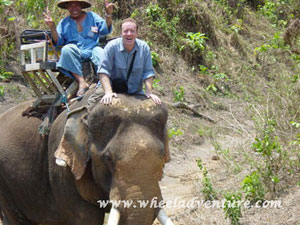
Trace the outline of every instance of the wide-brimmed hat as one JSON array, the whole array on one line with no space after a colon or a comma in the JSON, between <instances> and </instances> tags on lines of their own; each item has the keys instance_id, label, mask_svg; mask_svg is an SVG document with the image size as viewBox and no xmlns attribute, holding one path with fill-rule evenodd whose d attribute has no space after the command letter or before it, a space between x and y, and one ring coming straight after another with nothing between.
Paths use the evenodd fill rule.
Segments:
<instances>
[{"instance_id":1,"label":"wide-brimmed hat","mask_svg":"<svg viewBox=\"0 0 300 225\"><path fill-rule=\"evenodd\" d=\"M66 9L67 8L66 4L67 6L67 3L72 2L80 2L82 4L82 8L88 8L92 5L91 4L89 1L77 0L59 0L57 4L57 6L63 9Z\"/></svg>"}]
</instances>

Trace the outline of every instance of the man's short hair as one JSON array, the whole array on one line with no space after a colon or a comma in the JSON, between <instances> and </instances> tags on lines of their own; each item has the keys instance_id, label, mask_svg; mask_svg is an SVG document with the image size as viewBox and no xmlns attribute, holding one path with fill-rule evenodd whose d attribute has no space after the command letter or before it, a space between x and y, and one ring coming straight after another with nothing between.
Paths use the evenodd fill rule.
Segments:
<instances>
[{"instance_id":1,"label":"man's short hair","mask_svg":"<svg viewBox=\"0 0 300 225\"><path fill-rule=\"evenodd\" d=\"M123 20L121 24L121 31L122 29L122 25L127 22L131 22L135 24L136 26L136 31L138 31L138 25L136 21L137 20L135 20L132 18L127 18Z\"/></svg>"}]
</instances>

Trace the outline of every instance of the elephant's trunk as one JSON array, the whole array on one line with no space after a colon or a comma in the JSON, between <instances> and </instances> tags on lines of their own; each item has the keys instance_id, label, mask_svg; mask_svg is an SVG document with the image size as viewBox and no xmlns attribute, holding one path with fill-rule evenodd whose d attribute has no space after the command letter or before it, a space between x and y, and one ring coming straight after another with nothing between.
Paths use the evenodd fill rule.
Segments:
<instances>
[{"instance_id":1,"label":"elephant's trunk","mask_svg":"<svg viewBox=\"0 0 300 225\"><path fill-rule=\"evenodd\" d=\"M118 217L120 217L119 224L126 225L136 225L134 224L141 225L139 224L147 225L151 225L156 217L156 208L150 206L151 199L155 196L161 197L159 190L156 187L154 193L148 189L143 188L139 185L133 185L124 189L120 188L120 186L117 188L113 188L110 194L110 198L113 204L112 210L110 216L111 219L108 221L118 221ZM118 222L113 222L108 225L116 225ZM114 205L115 202L119 205Z\"/></svg>"},{"instance_id":2,"label":"elephant's trunk","mask_svg":"<svg viewBox=\"0 0 300 225\"><path fill-rule=\"evenodd\" d=\"M137 225L141 224L148 225L152 224L154 219L155 219L155 213L156 209L147 205L141 205L141 202L150 203L151 199L155 196L161 196L159 191L157 187L155 187L156 185L150 189L145 188L147 187L141 187L145 185L141 185L137 186L133 186L127 189L125 197L125 199L131 200L133 203L133 205L125 210L127 217L126 224L131 225Z\"/></svg>"},{"instance_id":3,"label":"elephant's trunk","mask_svg":"<svg viewBox=\"0 0 300 225\"><path fill-rule=\"evenodd\" d=\"M141 225L139 224L148 225L152 225L156 217L162 225L173 225L172 221L168 217L163 209L159 209L160 200L162 200L161 193L158 184L150 190L145 187L137 186L135 185L128 188L123 192L120 193L120 189L116 188L111 193L111 199L118 199L122 196L124 196L121 201L122 202L132 203L126 206L125 203L112 207L109 218L109 225L116 225L120 224L125 225ZM119 202L119 200L114 201Z\"/></svg>"}]
</instances>

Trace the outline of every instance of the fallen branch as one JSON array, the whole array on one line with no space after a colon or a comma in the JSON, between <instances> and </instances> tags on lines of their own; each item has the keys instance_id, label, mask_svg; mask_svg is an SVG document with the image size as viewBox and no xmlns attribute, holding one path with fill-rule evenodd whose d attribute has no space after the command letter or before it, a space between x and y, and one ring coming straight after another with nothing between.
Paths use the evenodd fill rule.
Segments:
<instances>
[{"instance_id":1,"label":"fallen branch","mask_svg":"<svg viewBox=\"0 0 300 225\"><path fill-rule=\"evenodd\" d=\"M210 117L199 112L195 109L195 106L189 105L188 104L183 102L169 103L167 102L166 104L169 106L176 108L184 109L192 111L195 115L207 120L211 122L216 123L216 121Z\"/></svg>"}]
</instances>

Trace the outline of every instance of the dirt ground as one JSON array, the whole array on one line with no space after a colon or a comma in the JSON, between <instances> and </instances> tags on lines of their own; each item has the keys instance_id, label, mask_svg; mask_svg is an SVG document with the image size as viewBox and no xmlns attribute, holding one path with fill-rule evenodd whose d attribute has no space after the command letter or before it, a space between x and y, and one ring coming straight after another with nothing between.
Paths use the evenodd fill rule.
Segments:
<instances>
[{"instance_id":1,"label":"dirt ground","mask_svg":"<svg viewBox=\"0 0 300 225\"><path fill-rule=\"evenodd\" d=\"M210 143L205 143L199 146L192 146L183 154L176 149L172 149L172 161L165 166L165 175L160 184L165 201L178 199L178 203L180 200L191 201L194 197L202 201L203 197L200 191L201 187L201 181L202 175L195 163L195 158L201 158L203 163L206 167L213 178L212 181L216 189L221 189L225 190L231 187L240 185L238 175L229 178L226 174L226 167L221 160L213 160L215 153L214 147ZM298 216L300 208L298 204L300 199L300 187L291 187L276 200L280 200L282 204L281 208L242 209L243 216L240 222L244 225L300 225L300 220ZM191 208L182 208L178 207L166 208L167 214L171 216L175 224L181 225L188 224L196 225L203 224L209 225L213 224L220 225L227 225L231 223L225 219L224 213L222 208L210 208L203 206Z\"/></svg>"},{"instance_id":2,"label":"dirt ground","mask_svg":"<svg viewBox=\"0 0 300 225\"><path fill-rule=\"evenodd\" d=\"M182 120L185 124L184 129L186 133L182 137L180 136L171 138L170 143L172 160L165 165L163 178L160 183L164 200L171 203L173 207L165 207L166 211L176 225L183 225L187 224L194 225L204 224L229 225L230 221L226 219L222 208L209 208L204 205L199 206L195 205L191 207L185 207L179 203L182 202L187 203L193 199L202 201L203 197L201 192L202 184L201 185L202 173L197 166L196 159L201 159L203 164L207 169L212 181L214 187L219 193L225 190L238 189L245 174L243 172L231 173L227 172L232 169L229 162L219 158L214 145L207 137L192 136L186 134L189 129L192 129L193 124L200 121L205 125L204 129L210 126L219 127L226 127L229 131L218 136L218 141L222 144L223 148L231 149L239 154L238 149L249 141L246 135L241 135L234 131L233 124L246 127L251 127L250 121L235 121L234 118L240 118L242 113L237 106L234 111L226 112L219 112L203 111L208 115L212 115L216 120L216 124L212 125L211 123L200 118L196 118L185 113L179 115L181 112L170 110L170 124L174 125L179 117L185 117L189 120ZM300 201L300 188L296 186L292 186L279 196L277 200L281 200L282 208L248 209L242 208L243 216L241 220L241 224L246 225L300 225L300 221L299 217L300 207L298 204ZM5 88L5 95L0 98L0 113L23 101L33 98L33 93L23 84L19 82L11 82L9 83L1 83ZM227 118L226 122L221 118ZM156 220L154 224L160 224ZM229 125L227 124L231 124L231 130ZM251 137L251 130L249 134ZM238 162L238 155L236 159Z\"/></svg>"}]
</instances>

